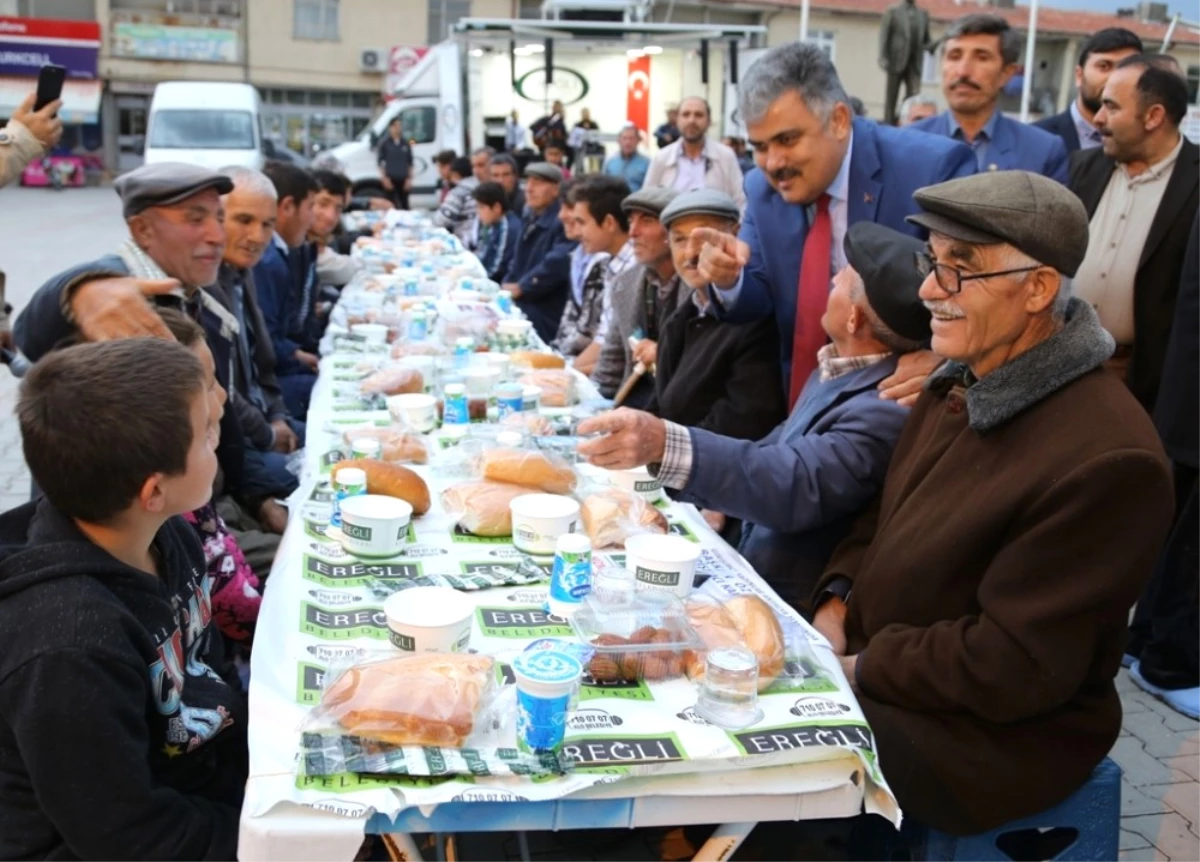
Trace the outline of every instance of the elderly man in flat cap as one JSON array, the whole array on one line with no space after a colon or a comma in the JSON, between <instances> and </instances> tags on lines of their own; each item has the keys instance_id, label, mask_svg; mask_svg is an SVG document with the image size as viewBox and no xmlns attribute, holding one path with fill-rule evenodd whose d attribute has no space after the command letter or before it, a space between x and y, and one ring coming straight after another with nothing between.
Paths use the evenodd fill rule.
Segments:
<instances>
[{"instance_id":1,"label":"elderly man in flat cap","mask_svg":"<svg viewBox=\"0 0 1200 862\"><path fill-rule=\"evenodd\" d=\"M664 208L659 220L667 228L673 259L685 296L678 309L664 320L656 354L655 395L649 410L665 419L742 439L754 440L763 437L786 416L775 334L768 321L749 324L732 324L721 321L710 301L706 279L699 274L695 259L689 255L688 241L693 230L708 228L736 235L740 219L738 204L729 195L711 188L680 193Z\"/></svg>"},{"instance_id":2,"label":"elderly man in flat cap","mask_svg":"<svg viewBox=\"0 0 1200 862\"><path fill-rule=\"evenodd\" d=\"M511 292L515 302L529 319L543 341L550 342L554 340L570 291L570 255L575 243L567 239L558 216L558 200L563 174L557 166L544 162L532 163L526 168L525 211L522 221L522 230L507 272L503 278L503 287Z\"/></svg>"},{"instance_id":3,"label":"elderly man in flat cap","mask_svg":"<svg viewBox=\"0 0 1200 862\"><path fill-rule=\"evenodd\" d=\"M843 243L848 264L835 275L822 325L830 337L789 418L759 442L740 440L668 422L639 411L620 410L583 423L580 433L607 432L607 436L580 446L595 465L622 470L645 464L685 501L744 521L738 550L789 604L808 615L811 594L833 550L882 485L893 450L910 411L894 401L878 398L878 383L894 372L899 356L920 349L929 337L929 314L918 295L922 279L913 266L913 255L923 247L920 241L869 221L851 226Z\"/></svg>"},{"instance_id":4,"label":"elderly man in flat cap","mask_svg":"<svg viewBox=\"0 0 1200 862\"><path fill-rule=\"evenodd\" d=\"M1088 245L1088 219L1078 198L1058 183L1030 171L984 173L918 190L914 222L930 231L929 244L916 263L925 277L919 293L932 313L932 350L949 361L930 376L902 433L880 496L835 552L814 597L816 625L839 655L874 733L880 764L906 815L951 834L979 833L1051 807L1079 788L1116 741L1122 712L1113 681L1120 665L1128 613L1152 570L1173 506L1169 466L1149 418L1119 379L1102 368L1115 346L1090 306L1066 293Z\"/></svg>"},{"instance_id":5,"label":"elderly man in flat cap","mask_svg":"<svg viewBox=\"0 0 1200 862\"><path fill-rule=\"evenodd\" d=\"M631 407L642 407L648 404L654 393L652 370L656 364L657 346L661 324L677 307L679 297L688 298L688 290L681 293L666 229L658 219L663 209L679 193L672 188L652 187L639 190L626 197L620 205L628 218L630 247L637 265L624 270L613 279L608 296L610 320L598 360L590 378L604 397L613 398L640 365L640 376L626 387L623 403Z\"/></svg>"},{"instance_id":6,"label":"elderly man in flat cap","mask_svg":"<svg viewBox=\"0 0 1200 862\"><path fill-rule=\"evenodd\" d=\"M192 317L203 322L202 309L226 322L206 327L220 385L228 391L233 391L233 365L236 355L237 323L219 301L202 289L215 284L225 251L222 197L235 189L230 177L185 163L159 163L141 167L122 176L116 183L130 235L113 254L70 268L40 287L16 321L14 335L24 354L35 361L65 339L105 340L141 336L172 337L151 304L181 307ZM218 454L227 490L243 499L255 517L277 533L286 525L286 511L271 499L243 493L245 441L235 409L224 412Z\"/></svg>"},{"instance_id":7,"label":"elderly man in flat cap","mask_svg":"<svg viewBox=\"0 0 1200 862\"><path fill-rule=\"evenodd\" d=\"M123 213L131 235L112 254L75 266L50 279L36 292L16 322L13 334L25 355L35 361L61 341L77 332L91 342L149 334L169 338L169 333L146 300L173 305L191 304L194 317L200 301L199 289L216 281L225 243L220 196L233 190L232 180L220 174L184 163L160 163L141 167L118 178L114 186L123 203ZM219 374L226 364L217 357Z\"/></svg>"}]
</instances>

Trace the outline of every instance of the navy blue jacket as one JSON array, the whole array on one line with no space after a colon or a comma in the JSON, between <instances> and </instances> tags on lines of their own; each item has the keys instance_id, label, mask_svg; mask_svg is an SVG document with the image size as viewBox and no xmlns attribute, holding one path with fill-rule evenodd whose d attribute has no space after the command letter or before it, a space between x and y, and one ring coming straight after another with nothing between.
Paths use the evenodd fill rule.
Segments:
<instances>
[{"instance_id":1,"label":"navy blue jacket","mask_svg":"<svg viewBox=\"0 0 1200 862\"><path fill-rule=\"evenodd\" d=\"M1074 120L1069 108L1062 112L1042 119L1033 124L1035 127L1056 135L1061 138L1069 155L1081 149L1081 144Z\"/></svg>"},{"instance_id":2,"label":"navy blue jacket","mask_svg":"<svg viewBox=\"0 0 1200 862\"><path fill-rule=\"evenodd\" d=\"M313 338L314 303L316 296L316 280L315 257L308 253L308 243L285 252L278 241L271 241L261 259L252 271L258 304L270 335L276 359L276 370L279 375L303 373L308 369L293 357L297 349L314 353L319 337Z\"/></svg>"},{"instance_id":3,"label":"navy blue jacket","mask_svg":"<svg viewBox=\"0 0 1200 862\"><path fill-rule=\"evenodd\" d=\"M488 229L487 241L482 242L476 253L487 271L488 277L494 281L501 282L511 265L515 249L522 232L522 221L518 214L510 210L504 213L503 219L507 229L503 247L498 247L500 228L499 223Z\"/></svg>"},{"instance_id":4,"label":"navy blue jacket","mask_svg":"<svg viewBox=\"0 0 1200 862\"><path fill-rule=\"evenodd\" d=\"M1069 179L1069 156L1062 138L1056 134L1018 121L1002 114L996 118L995 133L988 150L986 167L979 170L1025 170L1040 174L1066 185ZM909 129L950 138L951 130L948 114L944 112L914 124Z\"/></svg>"},{"instance_id":5,"label":"navy blue jacket","mask_svg":"<svg viewBox=\"0 0 1200 862\"><path fill-rule=\"evenodd\" d=\"M904 219L920 210L912 196L917 189L976 172L976 160L970 149L959 143L878 124L856 117L849 170L848 226L861 221L873 221L910 235L925 236L921 230ZM736 302L722 314L729 322L746 323L773 316L778 327L784 387L789 385L800 267L808 225L804 206L785 202L757 168L745 177L747 204L739 235L750 247L751 255Z\"/></svg>"},{"instance_id":6,"label":"navy blue jacket","mask_svg":"<svg viewBox=\"0 0 1200 862\"><path fill-rule=\"evenodd\" d=\"M570 254L576 243L567 239L558 216L558 206L550 206L539 216L528 209L522 223L520 235L503 282L519 284L522 295L515 303L529 319L540 337L548 343L554 339L570 290Z\"/></svg>"},{"instance_id":7,"label":"navy blue jacket","mask_svg":"<svg viewBox=\"0 0 1200 862\"><path fill-rule=\"evenodd\" d=\"M789 418L761 442L734 439L690 427L694 461L689 482L676 497L699 507L713 509L744 521L740 552L788 603L808 616L812 593L832 552L882 486L893 451L910 410L878 397L877 385L897 368L895 356L823 383L814 370Z\"/></svg>"}]
</instances>

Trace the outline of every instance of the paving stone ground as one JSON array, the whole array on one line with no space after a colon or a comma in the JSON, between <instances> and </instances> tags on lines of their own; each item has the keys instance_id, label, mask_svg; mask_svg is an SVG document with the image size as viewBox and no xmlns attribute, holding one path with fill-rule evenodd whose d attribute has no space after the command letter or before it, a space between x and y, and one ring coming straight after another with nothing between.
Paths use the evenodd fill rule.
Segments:
<instances>
[{"instance_id":1,"label":"paving stone ground","mask_svg":"<svg viewBox=\"0 0 1200 862\"><path fill-rule=\"evenodd\" d=\"M1110 754L1123 768L1120 856L1121 860L1200 860L1200 724L1176 713L1136 687L1122 669L1117 682L1125 714L1121 734ZM0 256L0 265L8 274L8 301L19 310L42 281L62 269L112 251L124 237L118 200L110 188L49 191L16 188L0 190L0 235L7 238ZM31 483L21 455L18 427L14 415L16 381L5 371L0 369L0 512L27 501Z\"/></svg>"}]
</instances>

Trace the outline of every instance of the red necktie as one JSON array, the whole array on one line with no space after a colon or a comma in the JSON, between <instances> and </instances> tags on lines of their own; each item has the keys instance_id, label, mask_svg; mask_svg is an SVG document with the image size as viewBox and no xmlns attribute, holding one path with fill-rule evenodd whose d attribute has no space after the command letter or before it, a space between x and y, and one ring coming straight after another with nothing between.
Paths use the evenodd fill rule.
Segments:
<instances>
[{"instance_id":1,"label":"red necktie","mask_svg":"<svg viewBox=\"0 0 1200 862\"><path fill-rule=\"evenodd\" d=\"M798 290L789 391L789 410L794 406L804 385L818 364L817 353L828 339L820 323L828 302L831 266L832 224L829 211L830 195L822 194L816 202L816 215L808 230L803 250Z\"/></svg>"}]
</instances>

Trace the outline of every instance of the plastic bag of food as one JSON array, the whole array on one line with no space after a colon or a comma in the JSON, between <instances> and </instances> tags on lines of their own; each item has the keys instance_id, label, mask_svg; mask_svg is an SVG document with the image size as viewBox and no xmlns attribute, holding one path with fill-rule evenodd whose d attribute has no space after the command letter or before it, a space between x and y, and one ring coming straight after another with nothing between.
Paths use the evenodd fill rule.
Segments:
<instances>
[{"instance_id":1,"label":"plastic bag of food","mask_svg":"<svg viewBox=\"0 0 1200 862\"><path fill-rule=\"evenodd\" d=\"M557 456L538 451L504 447L486 449L476 460L475 465L478 474L482 479L508 483L551 494L563 495L570 494L576 486L577 475L569 464Z\"/></svg>"},{"instance_id":2,"label":"plastic bag of food","mask_svg":"<svg viewBox=\"0 0 1200 862\"><path fill-rule=\"evenodd\" d=\"M778 619L768 604L756 595L745 594L732 597L722 602L703 594L693 594L684 602L689 622L703 643L703 648L691 651L685 657L687 675L694 681L702 680L705 670L705 660L708 650L732 646L745 646L758 658L758 688L760 692L769 687L784 670L787 649L784 634Z\"/></svg>"},{"instance_id":3,"label":"plastic bag of food","mask_svg":"<svg viewBox=\"0 0 1200 862\"><path fill-rule=\"evenodd\" d=\"M357 737L391 744L459 748L472 733L492 694L495 686L494 661L490 656L465 653L421 653L366 661L340 670L330 669L320 701L305 721L304 730L336 729Z\"/></svg>"},{"instance_id":4,"label":"plastic bag of food","mask_svg":"<svg viewBox=\"0 0 1200 862\"><path fill-rule=\"evenodd\" d=\"M440 356L446 353L445 349L438 343L422 341L409 341L393 344L391 351L392 359L398 359L408 356Z\"/></svg>"},{"instance_id":5,"label":"plastic bag of food","mask_svg":"<svg viewBox=\"0 0 1200 862\"><path fill-rule=\"evenodd\" d=\"M367 438L378 440L380 444L380 460L395 463L405 463L426 464L429 459L429 451L423 438L400 425L394 424L382 427L370 425L348 429L343 434L343 443L352 449L355 440Z\"/></svg>"},{"instance_id":6,"label":"plastic bag of food","mask_svg":"<svg viewBox=\"0 0 1200 862\"><path fill-rule=\"evenodd\" d=\"M378 394L387 396L410 393L423 393L425 384L422 373L418 369L407 367L393 367L381 368L360 381L360 391L365 394Z\"/></svg>"},{"instance_id":7,"label":"plastic bag of food","mask_svg":"<svg viewBox=\"0 0 1200 862\"><path fill-rule=\"evenodd\" d=\"M524 386L535 386L541 389L541 406L546 407L570 407L576 402L575 381L574 375L569 370L540 370L531 372L522 376L519 381Z\"/></svg>"},{"instance_id":8,"label":"plastic bag of food","mask_svg":"<svg viewBox=\"0 0 1200 862\"><path fill-rule=\"evenodd\" d=\"M604 549L623 548L628 537L641 533L667 534L669 524L664 514L637 495L621 489L610 488L596 491L585 496L581 503L581 517L584 528L592 543L594 549L600 550Z\"/></svg>"},{"instance_id":9,"label":"plastic bag of food","mask_svg":"<svg viewBox=\"0 0 1200 862\"><path fill-rule=\"evenodd\" d=\"M499 424L504 427L520 431L530 436L552 436L558 432L552 420L534 411L524 411L517 413L512 413L501 419Z\"/></svg>"},{"instance_id":10,"label":"plastic bag of food","mask_svg":"<svg viewBox=\"0 0 1200 862\"><path fill-rule=\"evenodd\" d=\"M522 350L511 352L510 361L513 367L527 368L537 370L544 370L565 369L566 365L564 358L557 354L535 351Z\"/></svg>"},{"instance_id":11,"label":"plastic bag of food","mask_svg":"<svg viewBox=\"0 0 1200 862\"><path fill-rule=\"evenodd\" d=\"M532 493L529 488L495 481L471 481L452 485L442 492L442 505L447 514L456 519L459 526L468 532L481 537L503 537L512 535L512 520L510 504L514 498Z\"/></svg>"}]
</instances>

